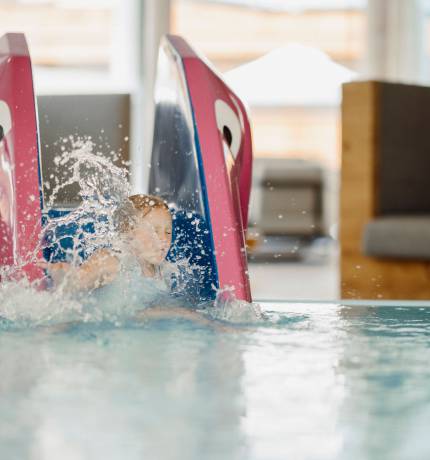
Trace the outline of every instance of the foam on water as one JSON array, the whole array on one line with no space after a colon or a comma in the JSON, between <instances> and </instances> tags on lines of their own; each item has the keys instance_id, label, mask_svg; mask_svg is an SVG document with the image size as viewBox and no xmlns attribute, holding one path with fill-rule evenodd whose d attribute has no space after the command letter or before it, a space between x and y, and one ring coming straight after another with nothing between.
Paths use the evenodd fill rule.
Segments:
<instances>
[{"instance_id":1,"label":"foam on water","mask_svg":"<svg viewBox=\"0 0 430 460\"><path fill-rule=\"evenodd\" d=\"M228 288L223 290L219 290L215 301L213 305L206 309L207 314L212 318L216 320L224 321L229 323L246 324L263 322L268 319L268 315L264 314L259 304L255 303L250 303L246 301L237 299L234 294L233 290Z\"/></svg>"},{"instance_id":2,"label":"foam on water","mask_svg":"<svg viewBox=\"0 0 430 460\"><path fill-rule=\"evenodd\" d=\"M143 302L137 306L131 305L120 309L112 302L101 303L96 297L89 293L84 303L81 297L75 297L64 290L65 284L56 289L46 290L37 287L24 279L18 281L9 281L0 283L0 329L6 330L28 328L37 328L43 326L51 326L70 323L109 323L116 327L121 327L136 319L141 310L154 307L173 308L178 306L187 308L217 322L244 325L265 323L270 319L271 325L279 321L278 316L271 317L263 312L258 304L239 300L229 291L226 297L226 291L219 291L214 303L198 306L181 303L177 298L172 298L167 292L161 293L154 303L147 305ZM161 319L169 319L164 314ZM184 319L191 319L184 314ZM177 319L177 313L172 316Z\"/></svg>"},{"instance_id":3,"label":"foam on water","mask_svg":"<svg viewBox=\"0 0 430 460\"><path fill-rule=\"evenodd\" d=\"M38 289L25 279L17 281L9 281L0 283L0 324L2 328L8 328L37 327L43 325L53 324L82 318L82 305L78 302L64 295L58 290L52 290L50 291Z\"/></svg>"}]
</instances>

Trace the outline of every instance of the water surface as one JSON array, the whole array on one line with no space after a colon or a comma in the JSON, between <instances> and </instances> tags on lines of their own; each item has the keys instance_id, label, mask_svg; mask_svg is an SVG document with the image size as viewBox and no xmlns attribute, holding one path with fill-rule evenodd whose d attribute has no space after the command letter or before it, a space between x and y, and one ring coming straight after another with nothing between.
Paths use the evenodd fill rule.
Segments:
<instances>
[{"instance_id":1,"label":"water surface","mask_svg":"<svg viewBox=\"0 0 430 460\"><path fill-rule=\"evenodd\" d=\"M110 323L80 323L55 332L49 327L14 328L3 324L0 334L0 453L3 459L81 460L94 459L246 459L250 460L321 459L430 459L428 432L430 421L430 307L348 307L332 304L262 304L269 313L269 320L261 324L203 326L183 320L166 320L138 324L132 321L116 326Z\"/></svg>"}]
</instances>

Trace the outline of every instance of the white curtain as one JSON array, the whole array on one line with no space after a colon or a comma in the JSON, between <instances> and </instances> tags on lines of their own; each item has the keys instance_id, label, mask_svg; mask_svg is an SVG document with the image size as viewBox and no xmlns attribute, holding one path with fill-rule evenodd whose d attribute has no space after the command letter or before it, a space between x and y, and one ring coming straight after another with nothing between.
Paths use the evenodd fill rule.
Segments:
<instances>
[{"instance_id":1,"label":"white curtain","mask_svg":"<svg viewBox=\"0 0 430 460\"><path fill-rule=\"evenodd\" d=\"M425 25L426 16L424 11L423 0L368 0L368 53L366 77L372 79L395 81L399 81L407 83L422 83L426 80Z\"/></svg>"}]
</instances>

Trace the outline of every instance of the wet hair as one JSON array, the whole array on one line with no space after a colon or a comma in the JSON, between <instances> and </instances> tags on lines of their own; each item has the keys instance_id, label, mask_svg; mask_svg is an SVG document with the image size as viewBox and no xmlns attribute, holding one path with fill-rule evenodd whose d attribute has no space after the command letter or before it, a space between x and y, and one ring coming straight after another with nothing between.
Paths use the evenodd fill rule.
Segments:
<instances>
[{"instance_id":1,"label":"wet hair","mask_svg":"<svg viewBox=\"0 0 430 460\"><path fill-rule=\"evenodd\" d=\"M118 230L121 233L125 233L131 230L135 226L137 217L143 218L155 209L163 209L169 212L169 208L166 201L157 196L141 194L136 194L130 196L124 200L124 202L120 205L115 213L115 218Z\"/></svg>"}]
</instances>

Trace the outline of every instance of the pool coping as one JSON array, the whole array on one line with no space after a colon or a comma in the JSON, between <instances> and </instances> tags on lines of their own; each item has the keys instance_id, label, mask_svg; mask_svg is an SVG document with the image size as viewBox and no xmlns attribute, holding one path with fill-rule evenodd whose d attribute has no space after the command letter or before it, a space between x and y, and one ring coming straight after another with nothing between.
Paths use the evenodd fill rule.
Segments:
<instances>
[{"instance_id":1,"label":"pool coping","mask_svg":"<svg viewBox=\"0 0 430 460\"><path fill-rule=\"evenodd\" d=\"M416 301L418 300L385 300L363 299L352 300L350 299L318 300L313 299L309 300L303 299L299 300L279 299L254 299L254 303L265 305L274 305L278 304L287 305L307 305L338 306L370 307L430 307L430 300Z\"/></svg>"}]
</instances>

